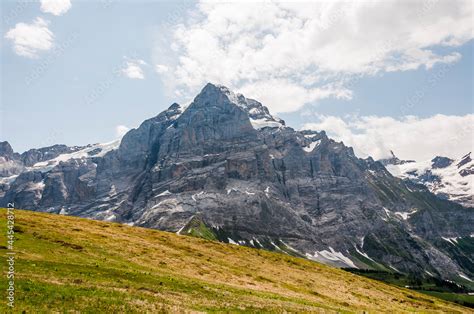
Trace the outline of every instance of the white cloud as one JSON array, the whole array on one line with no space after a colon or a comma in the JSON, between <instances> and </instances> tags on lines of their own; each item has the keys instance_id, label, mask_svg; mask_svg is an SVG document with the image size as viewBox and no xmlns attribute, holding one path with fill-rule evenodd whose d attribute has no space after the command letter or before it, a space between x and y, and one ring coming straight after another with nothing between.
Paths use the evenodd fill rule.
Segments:
<instances>
[{"instance_id":1,"label":"white cloud","mask_svg":"<svg viewBox=\"0 0 474 314\"><path fill-rule=\"evenodd\" d=\"M125 62L125 66L122 70L122 74L131 79L145 79L144 70L143 72L142 66L144 66L148 64L144 61L140 59L129 59Z\"/></svg>"},{"instance_id":2,"label":"white cloud","mask_svg":"<svg viewBox=\"0 0 474 314\"><path fill-rule=\"evenodd\" d=\"M32 24L21 23L17 23L14 28L7 31L4 38L11 40L13 44L13 48L16 54L31 58L36 58L40 52L47 51L53 47L54 35L48 28L49 21L47 21L39 17L37 17Z\"/></svg>"},{"instance_id":3,"label":"white cloud","mask_svg":"<svg viewBox=\"0 0 474 314\"><path fill-rule=\"evenodd\" d=\"M344 118L332 116L320 116L316 118L317 122L305 124L302 129L325 130L330 137L338 141L343 141L347 146L352 146L359 157L371 156L376 159L389 157L389 151L393 150L400 159L428 160L438 155L454 158L458 158L469 152L474 150L474 113L463 116L449 116L439 114L428 118L420 118L413 116L406 116L400 119L395 119L391 117L365 116L348 116Z\"/></svg>"},{"instance_id":4,"label":"white cloud","mask_svg":"<svg viewBox=\"0 0 474 314\"><path fill-rule=\"evenodd\" d=\"M257 94L265 95L264 103L274 111L284 112L297 110L307 103L330 97L351 98L352 94L347 84L353 77L368 76L383 72L406 71L421 68L431 69L435 64L456 62L462 57L455 49L473 38L473 5L471 1L344 1L288 2L268 1L256 3L201 1L185 22L177 25L171 37L156 44L153 62L169 68L160 76L174 94L191 97L208 81L221 83L255 98Z\"/></svg>"},{"instance_id":5,"label":"white cloud","mask_svg":"<svg viewBox=\"0 0 474 314\"><path fill-rule=\"evenodd\" d=\"M155 71L160 74L163 73L167 72L168 71L168 67L164 65L160 64L156 64L155 67Z\"/></svg>"},{"instance_id":6,"label":"white cloud","mask_svg":"<svg viewBox=\"0 0 474 314\"><path fill-rule=\"evenodd\" d=\"M303 104L316 100L331 97L342 99L349 99L353 96L350 90L329 84L319 87L306 87L298 85L286 79L270 79L266 81L257 81L251 84L245 84L240 87L238 91L245 95L258 100L265 104L269 104L273 112L283 112L290 111L289 108L297 109Z\"/></svg>"},{"instance_id":7,"label":"white cloud","mask_svg":"<svg viewBox=\"0 0 474 314\"><path fill-rule=\"evenodd\" d=\"M122 125L117 125L115 131L116 138L121 138L131 129L126 126Z\"/></svg>"},{"instance_id":8,"label":"white cloud","mask_svg":"<svg viewBox=\"0 0 474 314\"><path fill-rule=\"evenodd\" d=\"M41 0L41 11L45 13L50 13L56 16L62 15L66 13L71 7L71 1L69 0Z\"/></svg>"}]
</instances>

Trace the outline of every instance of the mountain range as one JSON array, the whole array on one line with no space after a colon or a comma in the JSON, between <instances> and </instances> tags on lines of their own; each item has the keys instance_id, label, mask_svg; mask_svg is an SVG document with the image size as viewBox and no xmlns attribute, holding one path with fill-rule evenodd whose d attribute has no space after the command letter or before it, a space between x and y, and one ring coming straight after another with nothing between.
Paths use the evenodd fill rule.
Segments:
<instances>
[{"instance_id":1,"label":"mountain range","mask_svg":"<svg viewBox=\"0 0 474 314\"><path fill-rule=\"evenodd\" d=\"M474 277L474 219L472 203L454 202L448 197L441 198L432 193L444 193L442 188L435 190L417 181L398 178L393 169L394 161L386 162L357 158L352 148L329 138L324 131L296 130L288 126L257 101L232 92L226 87L208 83L187 107L176 104L131 130L122 139L110 143L70 147L62 145L30 150L22 154L15 153L7 142L0 143L0 204L13 203L18 208L111 221L185 234L196 235L229 243L277 251L306 258L339 267L386 270L441 278L471 285ZM457 163L441 160L435 164L448 169ZM464 169L467 162L458 169L472 173L472 167ZM395 166L400 167L413 164L407 162ZM411 171L400 171L410 176Z\"/></svg>"},{"instance_id":2,"label":"mountain range","mask_svg":"<svg viewBox=\"0 0 474 314\"><path fill-rule=\"evenodd\" d=\"M430 160L418 162L411 160L401 160L392 153L392 158L380 160L393 175L417 183L425 185L429 190L440 198L447 199L460 204L466 207L474 207L474 161L472 160L470 152L462 157L455 160L441 156L437 156Z\"/></svg>"}]
</instances>

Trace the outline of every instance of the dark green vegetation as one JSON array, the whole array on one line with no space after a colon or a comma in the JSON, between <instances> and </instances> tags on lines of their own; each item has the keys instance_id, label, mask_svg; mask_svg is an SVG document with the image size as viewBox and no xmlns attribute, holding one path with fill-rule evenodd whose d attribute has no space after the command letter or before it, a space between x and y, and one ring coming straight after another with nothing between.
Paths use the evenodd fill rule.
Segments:
<instances>
[{"instance_id":1,"label":"dark green vegetation","mask_svg":"<svg viewBox=\"0 0 474 314\"><path fill-rule=\"evenodd\" d=\"M349 272L364 276L402 287L405 287L416 291L434 296L448 301L455 302L464 306L474 308L474 295L468 295L474 291L470 286L464 286L456 283L444 280L433 277L423 278L419 276L407 275L387 271L352 269L345 269Z\"/></svg>"},{"instance_id":2,"label":"dark green vegetation","mask_svg":"<svg viewBox=\"0 0 474 314\"><path fill-rule=\"evenodd\" d=\"M178 232L179 234L192 236L194 237L206 239L211 240L217 240L218 237L212 229L208 228L200 218L196 216L193 216L189 222L180 230Z\"/></svg>"},{"instance_id":3,"label":"dark green vegetation","mask_svg":"<svg viewBox=\"0 0 474 314\"><path fill-rule=\"evenodd\" d=\"M313 312L318 311L343 313L368 311L373 312L438 312L469 313L469 309L431 296L396 287L374 280L292 256L148 229L72 217L17 210L15 219L16 285L15 312L35 313L39 312L132 313L186 312L191 311L218 312ZM6 212L3 208L0 212L1 252L5 255ZM190 234L209 235L199 222L192 222L189 227ZM0 312L6 312L6 301L4 297L0 301ZM2 280L6 274L6 269L2 263Z\"/></svg>"},{"instance_id":4,"label":"dark green vegetation","mask_svg":"<svg viewBox=\"0 0 474 314\"><path fill-rule=\"evenodd\" d=\"M234 232L230 232L221 228L210 227L205 223L200 215L194 215L182 229L178 231L178 234L185 235L210 240L216 240L224 243L237 244L230 241L244 241L243 245L249 246L250 243L240 237L238 233ZM296 251L280 240L273 241L268 238L262 238L261 240L253 242L251 246L256 248L283 253L293 256L300 257L304 257L300 252Z\"/></svg>"}]
</instances>

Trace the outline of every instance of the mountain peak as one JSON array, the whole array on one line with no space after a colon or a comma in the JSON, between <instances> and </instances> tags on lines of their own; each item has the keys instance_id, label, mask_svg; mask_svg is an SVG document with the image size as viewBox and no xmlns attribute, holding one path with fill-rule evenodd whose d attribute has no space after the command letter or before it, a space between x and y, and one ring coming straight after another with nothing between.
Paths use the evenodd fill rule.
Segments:
<instances>
[{"instance_id":1,"label":"mountain peak","mask_svg":"<svg viewBox=\"0 0 474 314\"><path fill-rule=\"evenodd\" d=\"M2 141L4 142L0 142L0 156L9 157L11 157L14 153L14 152L11 146L8 141Z\"/></svg>"},{"instance_id":2,"label":"mountain peak","mask_svg":"<svg viewBox=\"0 0 474 314\"><path fill-rule=\"evenodd\" d=\"M391 149L390 152L391 156L390 158L382 159L378 160L385 166L390 165L401 165L407 163L412 163L416 161L412 160L402 160L397 157Z\"/></svg>"},{"instance_id":3,"label":"mountain peak","mask_svg":"<svg viewBox=\"0 0 474 314\"><path fill-rule=\"evenodd\" d=\"M213 106L221 107L229 104L230 103L235 103L235 94L228 89L227 87L210 83L207 83L198 95L194 99L192 104L194 108Z\"/></svg>"},{"instance_id":4,"label":"mountain peak","mask_svg":"<svg viewBox=\"0 0 474 314\"><path fill-rule=\"evenodd\" d=\"M195 106L207 106L209 105L220 106L232 104L238 107L247 114L253 127L256 129L261 129L266 127L277 128L285 127L285 121L271 114L266 106L253 99L247 98L243 95L239 93L235 93L229 88L223 85L207 83L194 100Z\"/></svg>"},{"instance_id":5,"label":"mountain peak","mask_svg":"<svg viewBox=\"0 0 474 314\"><path fill-rule=\"evenodd\" d=\"M241 102L246 98L241 94L236 94L229 88L223 85L215 84L211 83L207 83L201 91L194 100L204 98L210 100L216 100L218 99L222 101L225 100L242 108Z\"/></svg>"},{"instance_id":6,"label":"mountain peak","mask_svg":"<svg viewBox=\"0 0 474 314\"><path fill-rule=\"evenodd\" d=\"M225 86L220 84L216 84L208 82L203 88L200 93L215 92L220 92L226 94L235 94L229 88Z\"/></svg>"},{"instance_id":7,"label":"mountain peak","mask_svg":"<svg viewBox=\"0 0 474 314\"><path fill-rule=\"evenodd\" d=\"M176 110L181 108L181 106L177 103L176 102L172 104L168 109L169 110Z\"/></svg>"},{"instance_id":8,"label":"mountain peak","mask_svg":"<svg viewBox=\"0 0 474 314\"><path fill-rule=\"evenodd\" d=\"M469 154L464 155L461 159L461 161L457 164L458 168L462 167L463 166L471 161L472 161L471 156L471 152L467 153Z\"/></svg>"},{"instance_id":9,"label":"mountain peak","mask_svg":"<svg viewBox=\"0 0 474 314\"><path fill-rule=\"evenodd\" d=\"M452 159L445 157L441 156L437 156L431 160L432 164L432 167L436 169L443 168L445 168L451 165L453 161Z\"/></svg>"}]
</instances>

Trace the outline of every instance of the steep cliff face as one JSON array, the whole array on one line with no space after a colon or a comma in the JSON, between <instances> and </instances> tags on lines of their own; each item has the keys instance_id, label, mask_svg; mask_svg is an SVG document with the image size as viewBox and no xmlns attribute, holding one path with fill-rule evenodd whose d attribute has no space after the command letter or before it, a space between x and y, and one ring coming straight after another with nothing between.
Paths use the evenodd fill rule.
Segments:
<instances>
[{"instance_id":1,"label":"steep cliff face","mask_svg":"<svg viewBox=\"0 0 474 314\"><path fill-rule=\"evenodd\" d=\"M437 198L424 187L393 177L380 162L355 157L352 149L329 139L323 131L296 131L269 113L268 109L258 102L233 93L225 87L208 84L187 108L174 104L166 110L125 135L119 146L110 145L93 155L80 150L66 158L62 155L42 168L35 164L22 174L11 184L2 201L14 201L18 207L110 220L187 234L199 227L201 232L223 241L286 252L341 267L391 269L465 281L474 276L473 252L469 248L473 245L474 223L472 210ZM89 153L99 147L91 146L86 149Z\"/></svg>"}]
</instances>

